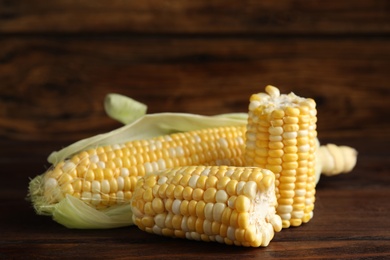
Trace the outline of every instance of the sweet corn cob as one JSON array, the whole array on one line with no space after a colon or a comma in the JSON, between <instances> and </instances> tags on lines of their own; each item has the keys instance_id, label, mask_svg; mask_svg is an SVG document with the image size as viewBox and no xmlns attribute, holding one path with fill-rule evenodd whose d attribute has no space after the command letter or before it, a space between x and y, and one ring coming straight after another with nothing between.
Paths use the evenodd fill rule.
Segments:
<instances>
[{"instance_id":1,"label":"sweet corn cob","mask_svg":"<svg viewBox=\"0 0 390 260\"><path fill-rule=\"evenodd\" d=\"M32 199L40 202L35 204L38 212L44 214L47 205L54 204L63 199L67 194L79 198L97 209L102 209L117 204L127 203L131 199L137 179L148 173L178 166L191 165L242 165L244 146L245 125L241 127L221 127L205 129L156 137L149 140L142 140L129 142L122 145L115 145L99 147L78 153L71 158L60 162L44 174L38 190L32 189Z\"/></svg>"},{"instance_id":2,"label":"sweet corn cob","mask_svg":"<svg viewBox=\"0 0 390 260\"><path fill-rule=\"evenodd\" d=\"M274 174L268 170L257 168L218 166L186 166L166 170L161 172L147 175L138 180L132 201L133 221L140 229L160 235L206 241L216 241L221 243L255 247L268 245L274 235L274 231L279 232L282 227L281 219L275 212L276 201L274 179Z\"/></svg>"},{"instance_id":3,"label":"sweet corn cob","mask_svg":"<svg viewBox=\"0 0 390 260\"><path fill-rule=\"evenodd\" d=\"M253 94L250 99L246 140L245 163L249 166L256 166L271 170L276 176L276 194L278 201L277 213L282 219L284 228L291 226L298 226L312 219L315 197L315 178L316 126L316 105L314 100L301 98L292 93L288 95L280 95L279 90L271 86L266 86L266 93Z\"/></svg>"}]
</instances>

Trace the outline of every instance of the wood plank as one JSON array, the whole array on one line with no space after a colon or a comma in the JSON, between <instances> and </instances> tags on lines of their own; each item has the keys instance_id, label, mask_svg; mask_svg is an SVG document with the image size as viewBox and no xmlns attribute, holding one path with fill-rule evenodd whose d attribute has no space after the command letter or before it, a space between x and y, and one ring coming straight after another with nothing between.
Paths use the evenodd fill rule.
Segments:
<instances>
[{"instance_id":1,"label":"wood plank","mask_svg":"<svg viewBox=\"0 0 390 260\"><path fill-rule=\"evenodd\" d=\"M331 0L324 3L320 0L309 0L253 1L249 0L241 1L209 1L205 0L195 1L165 0L131 1L116 0L108 2L100 0L78 1L59 0L55 1L33 0L29 1L0 1L0 33L107 33L172 34L306 34L385 34L390 32L390 3L385 0L353 0L345 1Z\"/></svg>"},{"instance_id":2,"label":"wood plank","mask_svg":"<svg viewBox=\"0 0 390 260\"><path fill-rule=\"evenodd\" d=\"M120 93L147 103L150 113L161 112L188 112L208 115L233 112L245 112L250 94L262 91L268 83L277 86L285 93L292 91L299 95L316 98L320 119L318 126L322 137L356 136L358 131L377 138L389 134L390 122L382 119L389 117L389 104L384 97L389 95L388 83L390 78L388 71L390 64L390 44L386 38L364 38L335 40L329 39L284 38L252 39L207 39L113 38L102 40L94 38L39 38L29 39L14 37L1 40L0 93L0 131L2 135L24 139L54 139L72 140L111 129L120 125L104 115L103 100L108 92Z\"/></svg>"}]
</instances>

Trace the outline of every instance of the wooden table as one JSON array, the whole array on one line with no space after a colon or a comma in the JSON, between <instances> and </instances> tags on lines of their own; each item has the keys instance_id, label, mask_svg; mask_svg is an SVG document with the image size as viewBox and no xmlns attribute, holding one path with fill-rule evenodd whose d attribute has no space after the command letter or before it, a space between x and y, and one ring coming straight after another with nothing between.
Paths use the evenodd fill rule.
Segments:
<instances>
[{"instance_id":1,"label":"wooden table","mask_svg":"<svg viewBox=\"0 0 390 260\"><path fill-rule=\"evenodd\" d=\"M0 220L0 259L18 259L22 258L37 259L64 259L75 258L86 259L93 258L126 259L133 258L156 259L162 258L177 259L196 259L201 258L234 259L250 258L301 259L333 258L346 259L383 259L390 257L390 188L389 155L387 149L389 141L366 142L365 140L350 140L348 144L359 149L359 158L357 166L351 173L334 177L322 177L317 188L314 218L308 223L296 228L285 229L275 235L269 246L265 248L247 248L223 245L215 242L200 242L160 237L143 232L134 226L107 230L78 230L68 229L58 224L47 217L36 215L29 202L25 200L29 179L44 170L44 155L36 151L49 151L55 144L14 143L11 152L20 151L25 154L27 150L35 151L30 157L26 156L24 161L2 161L1 166L3 179L0 183L0 205L1 209ZM1 147L12 145L11 143L2 142Z\"/></svg>"},{"instance_id":2,"label":"wooden table","mask_svg":"<svg viewBox=\"0 0 390 260\"><path fill-rule=\"evenodd\" d=\"M145 258L193 259L204 258L227 259L255 258L294 259L390 259L390 103L388 99L390 95L390 6L388 0L353 0L207 1L158 0L142 1L106 1L96 0L74 1L59 0L55 1L31 0L27 1L0 1L0 259L33 259L108 258L112 259ZM131 227L108 230L68 230L47 217L36 215L29 202L25 200L29 180L49 167L46 158L51 152L83 138L115 129L121 125L106 115L103 105L105 95L114 91L147 103L149 113L166 112L184 112L208 115L235 112L247 112L249 95L262 91L267 84L276 85L284 94L292 91L299 95L315 98L318 110L318 131L321 142L352 146L359 151L358 164L350 174L333 177L322 177L317 189L314 218L302 227L286 229L277 234L267 248L247 248L153 236Z\"/></svg>"}]
</instances>

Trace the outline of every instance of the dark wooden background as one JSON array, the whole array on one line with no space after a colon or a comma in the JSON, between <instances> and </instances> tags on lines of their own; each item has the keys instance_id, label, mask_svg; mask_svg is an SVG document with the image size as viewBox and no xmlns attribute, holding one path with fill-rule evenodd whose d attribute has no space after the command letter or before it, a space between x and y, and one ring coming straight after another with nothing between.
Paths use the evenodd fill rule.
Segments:
<instances>
[{"instance_id":1,"label":"dark wooden background","mask_svg":"<svg viewBox=\"0 0 390 260\"><path fill-rule=\"evenodd\" d=\"M299 95L313 98L317 101L319 118L318 129L321 141L350 145L359 149L359 162L354 172L349 175L324 179L318 192L318 200L333 202L333 196L343 196L336 205L328 210L322 203L316 209L335 222L352 216L365 219L366 210L360 209L358 217L345 209L356 210L356 198L361 199L367 209L372 202L374 213L364 222L352 222L361 226L346 233L349 239L326 225L326 220L316 217L325 225L301 227L298 239L288 229L265 256L314 257L315 251L313 245L324 238L316 235L328 230L326 241L338 240L322 251L327 256L362 257L381 257L390 254L390 221L382 216L390 213L388 204L390 180L389 175L390 119L390 2L386 0L347 0L213 1L148 0L144 1L115 0L111 1L94 0L76 1L62 0L50 1L34 0L26 1L0 0L0 158L1 174L0 191L5 200L0 202L1 211L0 240L0 257L18 254L18 248L23 248L38 258L41 251L33 250L38 243L48 250L54 250L52 256L61 256L61 250L81 242L76 239L78 235L89 238L95 234L65 230L43 217L35 216L25 199L28 180L45 170L49 153L80 139L114 129L121 125L104 114L103 103L105 95L111 92L127 95L148 104L148 113L165 112L188 112L208 115L246 111L250 94L262 91L267 84L277 85L283 93L292 91ZM132 238L142 236L140 256L151 246L158 247L158 242L132 228ZM163 244L201 248L204 244L158 240ZM125 239L126 228L115 231L95 231L98 236L118 235ZM66 241L48 242L44 238L53 239L59 233L65 233ZM128 246L133 254L138 242L129 239ZM195 255L181 251L172 253L175 257ZM280 255L282 249L293 250L291 255ZM95 237L93 246L98 249L102 242ZM304 253L298 255L294 248L302 248ZM222 256L225 247L217 247ZM332 219L332 211L337 211L336 218ZM34 244L34 231L39 239ZM19 225L25 221L33 226Z\"/></svg>"}]
</instances>

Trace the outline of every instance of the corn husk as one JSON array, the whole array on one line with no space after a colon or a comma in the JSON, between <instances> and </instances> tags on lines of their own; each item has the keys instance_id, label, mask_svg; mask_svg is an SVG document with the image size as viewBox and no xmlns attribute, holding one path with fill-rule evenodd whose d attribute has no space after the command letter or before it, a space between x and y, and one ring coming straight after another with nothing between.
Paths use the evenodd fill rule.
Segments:
<instances>
[{"instance_id":1,"label":"corn husk","mask_svg":"<svg viewBox=\"0 0 390 260\"><path fill-rule=\"evenodd\" d=\"M106 112L108 116L124 124L129 124L146 114L147 110L147 106L144 104L138 101L126 96L114 93L106 95L104 102L104 107Z\"/></svg>"}]
</instances>

